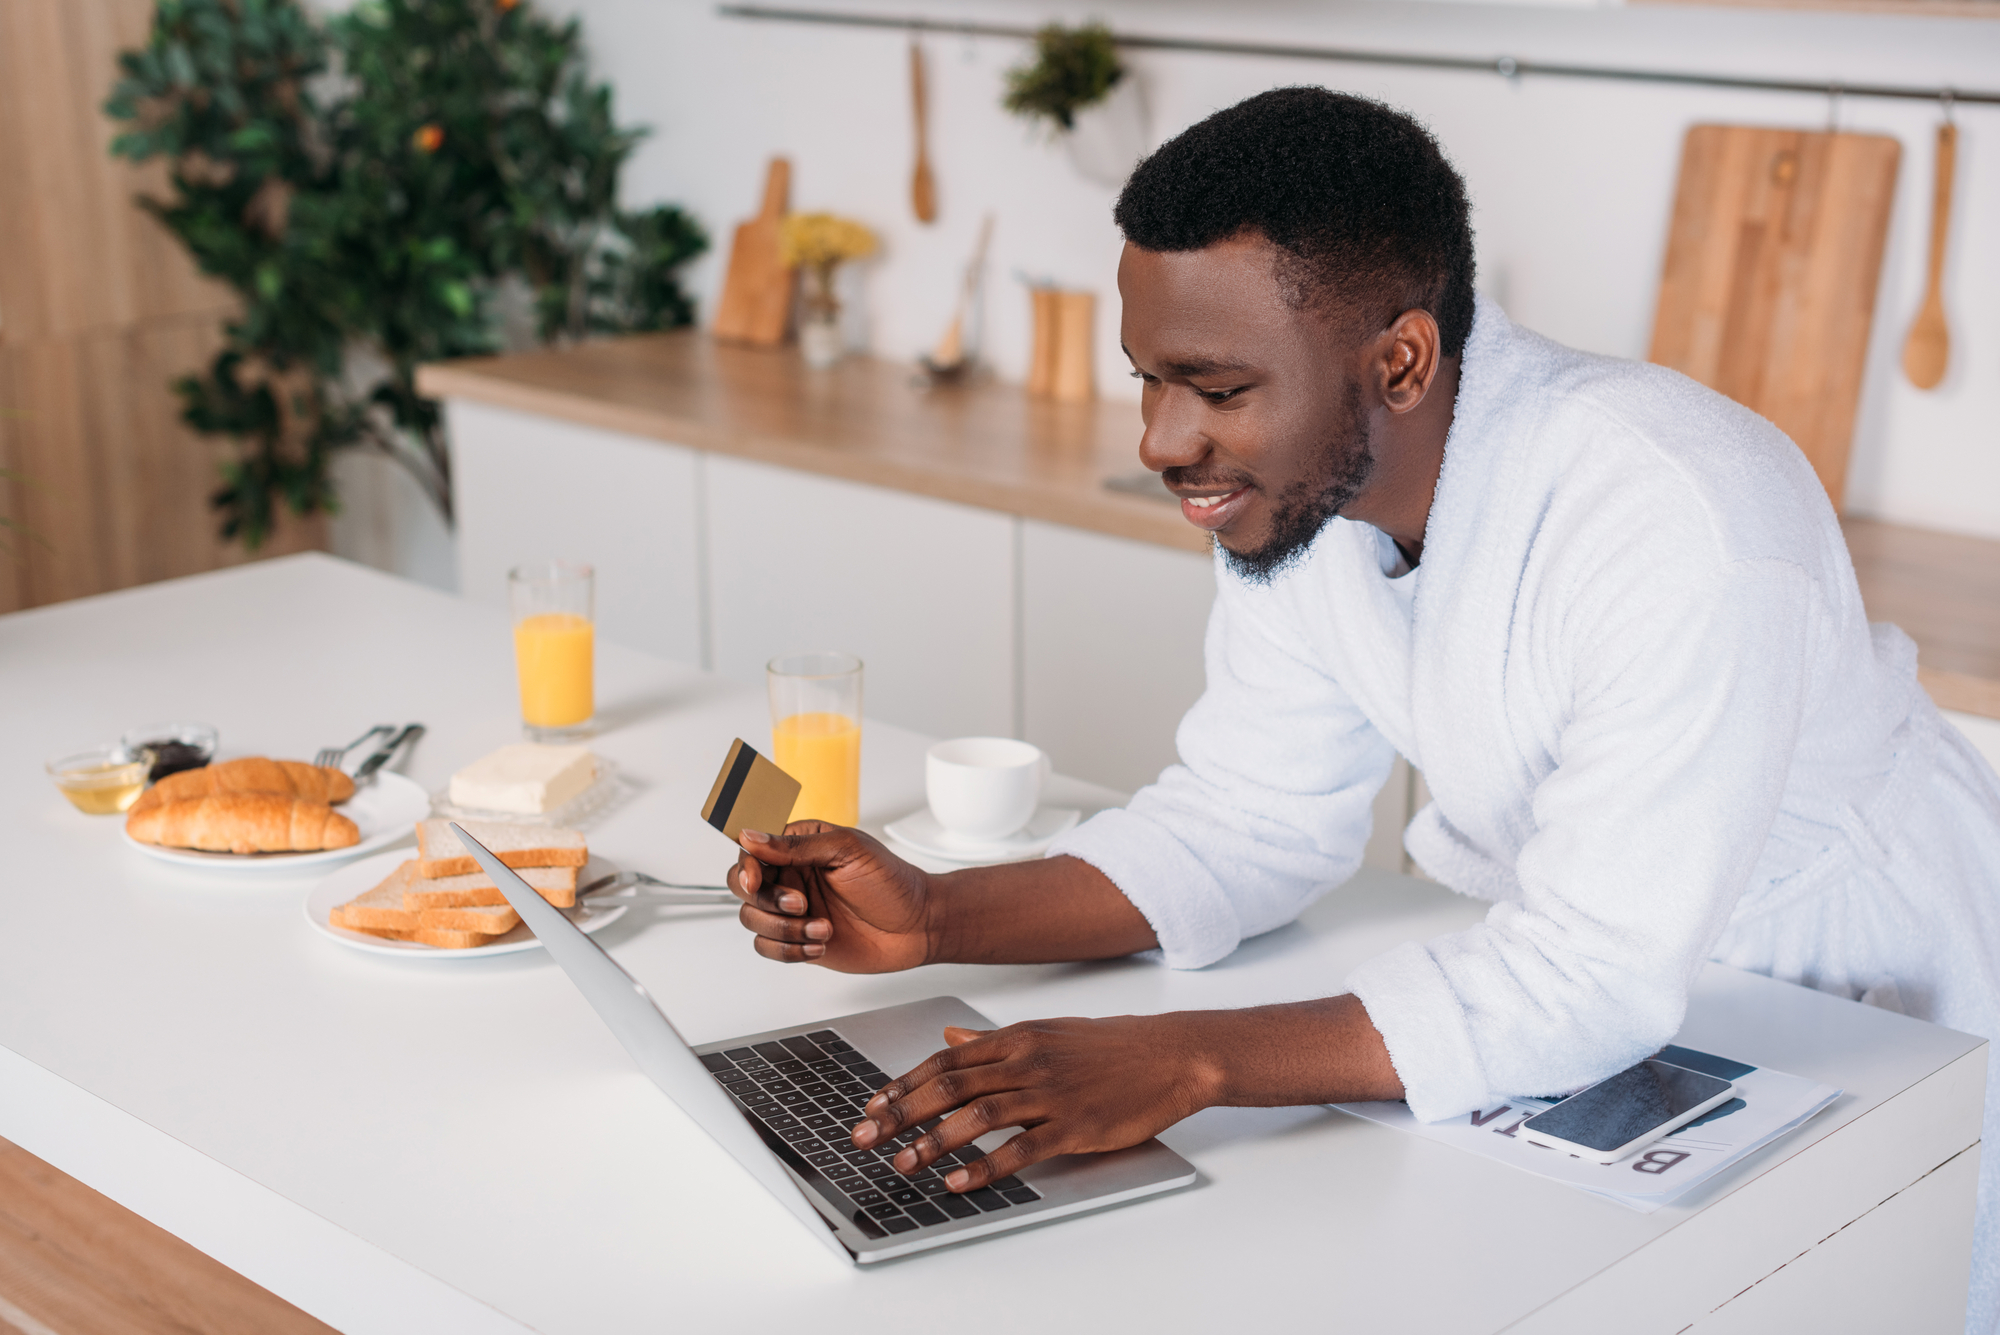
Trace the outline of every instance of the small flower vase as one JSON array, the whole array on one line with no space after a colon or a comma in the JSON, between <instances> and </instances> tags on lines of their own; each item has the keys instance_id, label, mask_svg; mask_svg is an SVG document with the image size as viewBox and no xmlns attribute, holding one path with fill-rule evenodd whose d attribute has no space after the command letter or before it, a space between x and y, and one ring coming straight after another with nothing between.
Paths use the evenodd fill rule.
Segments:
<instances>
[{"instance_id":1,"label":"small flower vase","mask_svg":"<svg viewBox=\"0 0 2000 1335\"><path fill-rule=\"evenodd\" d=\"M826 369L838 363L845 353L844 340L840 326L840 305L833 291L833 266L807 266L802 273L802 293L799 335L801 352L807 365L815 369Z\"/></svg>"}]
</instances>

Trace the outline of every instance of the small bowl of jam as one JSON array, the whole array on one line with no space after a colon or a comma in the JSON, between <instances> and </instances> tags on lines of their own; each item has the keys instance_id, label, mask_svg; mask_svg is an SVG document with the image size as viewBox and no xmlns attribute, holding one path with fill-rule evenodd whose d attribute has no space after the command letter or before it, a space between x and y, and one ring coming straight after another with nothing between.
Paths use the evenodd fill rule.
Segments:
<instances>
[{"instance_id":1,"label":"small bowl of jam","mask_svg":"<svg viewBox=\"0 0 2000 1335\"><path fill-rule=\"evenodd\" d=\"M45 766L60 791L81 811L87 814L118 814L127 810L146 786L149 757L128 752L123 746L103 745L51 758Z\"/></svg>"},{"instance_id":2,"label":"small bowl of jam","mask_svg":"<svg viewBox=\"0 0 2000 1335\"><path fill-rule=\"evenodd\" d=\"M212 725L195 722L150 724L130 730L121 738L121 746L130 756L146 758L149 767L146 781L155 782L173 773L205 766L211 762L217 750L218 732Z\"/></svg>"}]
</instances>

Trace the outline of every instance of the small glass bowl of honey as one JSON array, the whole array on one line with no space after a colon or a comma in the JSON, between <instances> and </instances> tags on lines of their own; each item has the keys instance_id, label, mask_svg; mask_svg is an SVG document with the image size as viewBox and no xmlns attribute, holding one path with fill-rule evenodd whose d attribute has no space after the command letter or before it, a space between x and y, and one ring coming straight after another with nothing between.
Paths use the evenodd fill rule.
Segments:
<instances>
[{"instance_id":1,"label":"small glass bowl of honey","mask_svg":"<svg viewBox=\"0 0 2000 1335\"><path fill-rule=\"evenodd\" d=\"M47 762L46 768L58 788L79 810L88 814L120 814L131 806L146 785L150 759L146 754L134 755L121 746L108 744L59 756Z\"/></svg>"}]
</instances>

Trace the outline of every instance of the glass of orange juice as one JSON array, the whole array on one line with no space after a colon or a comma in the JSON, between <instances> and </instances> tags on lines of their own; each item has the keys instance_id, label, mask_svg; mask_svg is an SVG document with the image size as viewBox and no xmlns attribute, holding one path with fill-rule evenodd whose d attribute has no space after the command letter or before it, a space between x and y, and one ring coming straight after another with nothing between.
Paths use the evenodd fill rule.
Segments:
<instances>
[{"instance_id":1,"label":"glass of orange juice","mask_svg":"<svg viewBox=\"0 0 2000 1335\"><path fill-rule=\"evenodd\" d=\"M536 742L572 742L590 734L594 716L594 571L589 565L563 561L552 561L514 568L508 575L522 716L528 738Z\"/></svg>"},{"instance_id":2,"label":"glass of orange juice","mask_svg":"<svg viewBox=\"0 0 2000 1335\"><path fill-rule=\"evenodd\" d=\"M773 761L802 784L792 815L793 820L815 819L849 827L858 824L861 730L862 662L851 655L829 652L784 655L769 661L767 673L773 724Z\"/></svg>"}]
</instances>

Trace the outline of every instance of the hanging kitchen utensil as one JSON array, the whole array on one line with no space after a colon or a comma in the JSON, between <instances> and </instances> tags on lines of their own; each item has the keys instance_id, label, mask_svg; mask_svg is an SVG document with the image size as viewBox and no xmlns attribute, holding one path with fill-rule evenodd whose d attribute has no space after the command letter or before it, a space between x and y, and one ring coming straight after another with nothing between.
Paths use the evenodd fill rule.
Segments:
<instances>
[{"instance_id":1,"label":"hanging kitchen utensil","mask_svg":"<svg viewBox=\"0 0 2000 1335\"><path fill-rule=\"evenodd\" d=\"M775 156L769 163L761 213L736 227L723 290L712 327L715 338L761 346L775 346L784 340L788 328L796 274L781 258L779 232L789 202L789 160Z\"/></svg>"},{"instance_id":2,"label":"hanging kitchen utensil","mask_svg":"<svg viewBox=\"0 0 2000 1335\"><path fill-rule=\"evenodd\" d=\"M912 207L918 220L926 224L934 222L937 216L935 184L928 156L927 135L927 90L922 49L914 38L910 41L909 52L916 157L912 180Z\"/></svg>"},{"instance_id":3,"label":"hanging kitchen utensil","mask_svg":"<svg viewBox=\"0 0 2000 1335\"><path fill-rule=\"evenodd\" d=\"M1942 287L1954 181L1956 138L1956 126L1949 118L1937 128L1935 182L1926 292L1924 301L1907 335L1901 364L1909 380L1920 389L1931 390L1943 380L1949 361L1949 334L1942 296Z\"/></svg>"},{"instance_id":4,"label":"hanging kitchen utensil","mask_svg":"<svg viewBox=\"0 0 2000 1335\"><path fill-rule=\"evenodd\" d=\"M959 369L966 360L964 332L984 269L986 256L994 223L994 215L989 212L984 218L973 256L966 266L956 309L948 329L925 362L926 368L934 375L948 374Z\"/></svg>"},{"instance_id":5,"label":"hanging kitchen utensil","mask_svg":"<svg viewBox=\"0 0 2000 1335\"><path fill-rule=\"evenodd\" d=\"M1700 124L1686 136L1649 360L1681 371L1767 417L1799 444L1837 507L1841 501L1901 147L1893 137Z\"/></svg>"}]
</instances>

